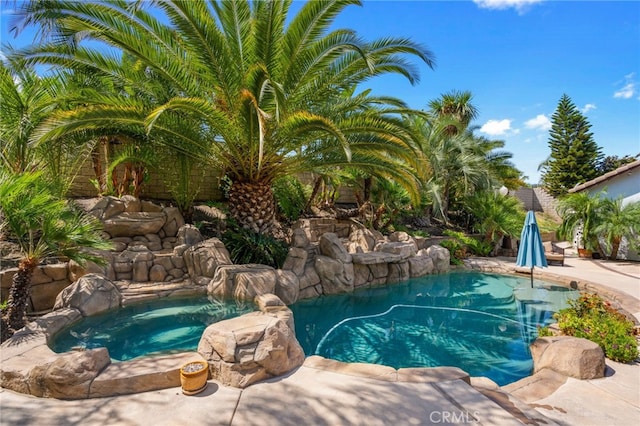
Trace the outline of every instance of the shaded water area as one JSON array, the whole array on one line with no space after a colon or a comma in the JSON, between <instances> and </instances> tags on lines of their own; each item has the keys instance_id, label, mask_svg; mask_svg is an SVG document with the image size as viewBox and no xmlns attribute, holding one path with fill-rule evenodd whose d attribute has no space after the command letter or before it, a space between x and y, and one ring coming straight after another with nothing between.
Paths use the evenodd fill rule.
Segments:
<instances>
[{"instance_id":1,"label":"shaded water area","mask_svg":"<svg viewBox=\"0 0 640 426\"><path fill-rule=\"evenodd\" d=\"M255 305L251 302L222 301L204 296L184 298L165 298L139 303L86 318L60 331L50 344L52 350L59 353L68 351L74 348L90 348L107 347L113 360L124 361L151 354L191 351L196 350L201 336L207 326L221 320L238 316L255 310Z\"/></svg>"},{"instance_id":2,"label":"shaded water area","mask_svg":"<svg viewBox=\"0 0 640 426\"><path fill-rule=\"evenodd\" d=\"M578 296L576 291L537 280L532 290L528 278L471 272L453 272L448 274L428 276L393 286L360 290L351 294L327 296L312 300L301 301L291 306L294 313L297 336L307 355L315 354L345 362L361 362L387 365L395 368L449 366L459 367L473 376L487 376L500 385L508 384L531 374L533 365L528 346L537 336L537 327L553 323L552 313L567 306L567 301Z\"/></svg>"}]
</instances>

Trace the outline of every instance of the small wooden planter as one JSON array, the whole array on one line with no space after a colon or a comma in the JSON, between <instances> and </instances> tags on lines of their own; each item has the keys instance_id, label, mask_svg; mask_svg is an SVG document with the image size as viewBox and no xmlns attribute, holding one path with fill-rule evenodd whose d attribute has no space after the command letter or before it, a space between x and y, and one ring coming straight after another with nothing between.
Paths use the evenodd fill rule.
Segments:
<instances>
[{"instance_id":1,"label":"small wooden planter","mask_svg":"<svg viewBox=\"0 0 640 426\"><path fill-rule=\"evenodd\" d=\"M193 361L182 366L180 370L180 376L182 391L184 395L194 395L206 389L209 372L209 364L205 361Z\"/></svg>"}]
</instances>

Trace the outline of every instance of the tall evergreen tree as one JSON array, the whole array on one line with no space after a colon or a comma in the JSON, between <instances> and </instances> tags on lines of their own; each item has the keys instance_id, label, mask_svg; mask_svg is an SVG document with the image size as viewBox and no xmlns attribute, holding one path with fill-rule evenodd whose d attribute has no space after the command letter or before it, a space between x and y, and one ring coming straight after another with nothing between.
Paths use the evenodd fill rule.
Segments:
<instances>
[{"instance_id":1,"label":"tall evergreen tree","mask_svg":"<svg viewBox=\"0 0 640 426\"><path fill-rule=\"evenodd\" d=\"M549 157L542 166L542 182L544 187L551 195L560 196L566 194L568 190L579 184L586 182L598 176L598 166L602 157L601 149L593 139L593 135L590 131L591 125L580 111L575 106L568 95L564 94L561 98L556 110L552 116L552 127L550 131L549 145L551 152Z\"/></svg>"}]
</instances>

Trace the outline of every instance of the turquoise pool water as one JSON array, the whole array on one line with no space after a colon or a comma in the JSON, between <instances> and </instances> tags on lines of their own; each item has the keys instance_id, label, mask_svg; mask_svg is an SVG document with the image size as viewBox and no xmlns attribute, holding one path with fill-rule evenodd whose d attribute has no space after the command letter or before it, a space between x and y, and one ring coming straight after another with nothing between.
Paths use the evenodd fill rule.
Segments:
<instances>
[{"instance_id":1,"label":"turquoise pool water","mask_svg":"<svg viewBox=\"0 0 640 426\"><path fill-rule=\"evenodd\" d=\"M487 376L502 386L530 375L533 365L528 346L537 337L537 327L552 323L552 313L567 306L567 301L578 296L577 292L537 280L533 289L528 278L469 272L454 272L449 274L429 276L386 288L365 289L346 295L337 295L302 301L290 306L294 313L297 336L307 355L315 354L345 362L361 362L387 365L395 368L449 366L459 367L473 376Z\"/></svg>"},{"instance_id":2,"label":"turquoise pool water","mask_svg":"<svg viewBox=\"0 0 640 426\"><path fill-rule=\"evenodd\" d=\"M164 298L136 304L94 316L88 317L60 331L50 344L52 350L59 353L80 347L89 349L105 346L109 351L111 358L118 361L124 361L151 354L190 351L196 350L203 331L210 324L256 310L253 303L229 301L222 301L203 296L186 298Z\"/></svg>"},{"instance_id":3,"label":"turquoise pool water","mask_svg":"<svg viewBox=\"0 0 640 426\"><path fill-rule=\"evenodd\" d=\"M537 334L536 326L552 322L552 313L566 306L568 300L577 297L577 292L539 281L531 290L529 279L471 272L455 272L447 274L430 276L391 286L360 290L350 294L329 296L299 302L291 306L294 313L297 337L307 355L317 354L344 362L364 362L388 365L396 368L407 367L456 366L475 376L487 376L502 386L531 374L532 364L528 346ZM202 333L209 324L255 310L253 303L229 301L224 302L205 297L173 299L157 299L83 319L58 333L49 345L55 352L65 352L77 347L88 348L107 347L113 360L123 361L154 354L196 350Z\"/></svg>"}]
</instances>

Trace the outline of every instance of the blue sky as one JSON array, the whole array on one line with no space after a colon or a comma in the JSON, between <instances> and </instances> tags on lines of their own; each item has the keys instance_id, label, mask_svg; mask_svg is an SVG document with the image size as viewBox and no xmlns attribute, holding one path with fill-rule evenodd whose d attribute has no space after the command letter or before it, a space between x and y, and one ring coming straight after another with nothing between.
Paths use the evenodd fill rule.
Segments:
<instances>
[{"instance_id":1,"label":"blue sky","mask_svg":"<svg viewBox=\"0 0 640 426\"><path fill-rule=\"evenodd\" d=\"M362 7L350 6L337 19L336 26L352 28L367 40L388 36L409 37L427 47L435 54L437 63L435 70L419 64L421 82L414 87L401 77L385 77L374 80L370 85L377 94L397 96L416 109L426 109L429 101L453 90L470 90L480 113L474 124L479 127L479 134L506 142L505 149L514 155L513 161L533 185L539 181L538 165L549 155L548 140L549 121L562 95L567 94L591 123L595 140L606 155L635 155L640 153L640 1L544 1L540 0L382 1L365 0ZM25 33L17 41L8 35L6 8L2 15L0 38L17 46L31 42L31 34Z\"/></svg>"}]
</instances>

